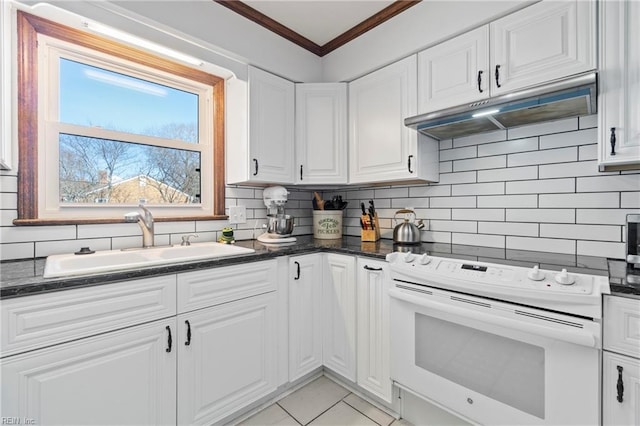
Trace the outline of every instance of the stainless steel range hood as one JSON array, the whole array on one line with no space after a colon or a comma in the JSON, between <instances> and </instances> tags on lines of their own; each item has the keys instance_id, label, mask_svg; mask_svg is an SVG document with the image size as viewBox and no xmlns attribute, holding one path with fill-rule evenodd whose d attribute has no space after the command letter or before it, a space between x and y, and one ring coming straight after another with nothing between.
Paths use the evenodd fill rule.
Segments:
<instances>
[{"instance_id":1,"label":"stainless steel range hood","mask_svg":"<svg viewBox=\"0 0 640 426\"><path fill-rule=\"evenodd\" d=\"M597 89L596 84L597 78L596 73L592 72L507 94L474 103L423 114L405 119L405 125L437 140L455 138L490 131L572 117L592 114L597 111L596 101Z\"/></svg>"}]
</instances>

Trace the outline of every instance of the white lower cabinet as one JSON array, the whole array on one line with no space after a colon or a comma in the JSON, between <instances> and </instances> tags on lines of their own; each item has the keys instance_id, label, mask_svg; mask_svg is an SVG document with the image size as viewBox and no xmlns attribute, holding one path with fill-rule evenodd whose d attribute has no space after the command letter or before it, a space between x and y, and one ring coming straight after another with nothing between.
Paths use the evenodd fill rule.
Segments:
<instances>
[{"instance_id":1,"label":"white lower cabinet","mask_svg":"<svg viewBox=\"0 0 640 426\"><path fill-rule=\"evenodd\" d=\"M323 363L325 367L353 382L356 382L356 262L353 256L334 254L326 254L326 264L323 285L322 309L323 315Z\"/></svg>"},{"instance_id":2,"label":"white lower cabinet","mask_svg":"<svg viewBox=\"0 0 640 426\"><path fill-rule=\"evenodd\" d=\"M392 391L392 383L390 377L389 309L389 301L388 290L389 282L386 262L364 258L358 258L357 263L357 384L366 390L386 401L391 403Z\"/></svg>"},{"instance_id":3,"label":"white lower cabinet","mask_svg":"<svg viewBox=\"0 0 640 426\"><path fill-rule=\"evenodd\" d=\"M317 368L322 366L323 362L322 355L322 284L323 280L322 265L322 254L310 254L299 256L291 257L289 263L289 381L294 381Z\"/></svg>"},{"instance_id":4,"label":"white lower cabinet","mask_svg":"<svg viewBox=\"0 0 640 426\"><path fill-rule=\"evenodd\" d=\"M33 424L60 425L128 425L175 424L176 414L176 354L175 317L133 327L123 330L54 346L2 359L2 418L19 418L24 422L33 420Z\"/></svg>"},{"instance_id":5,"label":"white lower cabinet","mask_svg":"<svg viewBox=\"0 0 640 426\"><path fill-rule=\"evenodd\" d=\"M603 304L603 376L602 403L603 425L607 426L612 425L640 425L640 300L613 296L605 296Z\"/></svg>"},{"instance_id":6,"label":"white lower cabinet","mask_svg":"<svg viewBox=\"0 0 640 426\"><path fill-rule=\"evenodd\" d=\"M275 293L271 292L178 316L178 339L176 343L178 352L178 425L206 425L215 423L277 388L276 350L277 346L276 313L277 300Z\"/></svg>"}]
</instances>

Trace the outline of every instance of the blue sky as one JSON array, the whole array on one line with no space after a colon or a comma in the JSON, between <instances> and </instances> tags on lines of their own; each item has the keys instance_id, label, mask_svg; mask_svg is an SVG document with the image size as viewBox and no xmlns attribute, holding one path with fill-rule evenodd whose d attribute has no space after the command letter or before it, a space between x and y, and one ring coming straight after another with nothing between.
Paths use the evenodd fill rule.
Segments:
<instances>
[{"instance_id":1,"label":"blue sky","mask_svg":"<svg viewBox=\"0 0 640 426\"><path fill-rule=\"evenodd\" d=\"M196 95L98 68L64 59L60 60L60 121L73 124L97 126L139 134L144 134L144 130L153 127L159 127L171 123L181 123L188 124L197 122L198 99Z\"/></svg>"}]
</instances>

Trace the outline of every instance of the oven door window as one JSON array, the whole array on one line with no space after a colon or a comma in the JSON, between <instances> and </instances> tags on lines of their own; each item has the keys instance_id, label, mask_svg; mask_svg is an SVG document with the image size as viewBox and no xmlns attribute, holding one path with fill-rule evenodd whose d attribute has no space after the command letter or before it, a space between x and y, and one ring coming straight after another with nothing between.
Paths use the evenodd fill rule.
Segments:
<instances>
[{"instance_id":1,"label":"oven door window","mask_svg":"<svg viewBox=\"0 0 640 426\"><path fill-rule=\"evenodd\" d=\"M545 357L544 348L432 317L415 313L415 361L417 366L462 386L540 418L545 418Z\"/></svg>"}]
</instances>

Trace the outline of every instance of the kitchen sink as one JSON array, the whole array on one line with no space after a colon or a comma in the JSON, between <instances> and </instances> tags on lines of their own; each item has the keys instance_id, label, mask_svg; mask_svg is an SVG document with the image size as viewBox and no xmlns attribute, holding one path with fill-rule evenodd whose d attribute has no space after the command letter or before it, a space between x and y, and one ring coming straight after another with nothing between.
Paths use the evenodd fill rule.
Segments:
<instances>
[{"instance_id":1,"label":"kitchen sink","mask_svg":"<svg viewBox=\"0 0 640 426\"><path fill-rule=\"evenodd\" d=\"M73 276L132 269L176 263L210 259L253 253L254 249L213 242L195 243L188 246L173 246L118 250L100 251L90 254L79 255L71 254L52 255L47 257L43 277L48 278Z\"/></svg>"}]
</instances>

